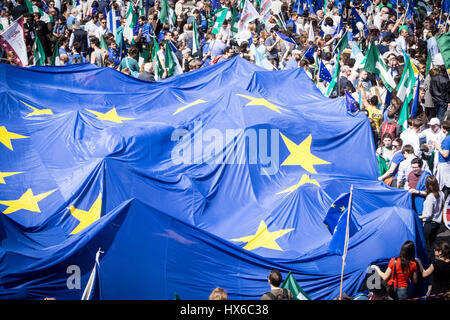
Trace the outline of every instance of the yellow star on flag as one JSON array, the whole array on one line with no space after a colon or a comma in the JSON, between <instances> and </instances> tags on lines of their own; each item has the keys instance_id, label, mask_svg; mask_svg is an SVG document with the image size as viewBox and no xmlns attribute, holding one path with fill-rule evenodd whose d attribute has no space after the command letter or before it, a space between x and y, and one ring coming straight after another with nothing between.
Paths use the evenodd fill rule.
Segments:
<instances>
[{"instance_id":1,"label":"yellow star on flag","mask_svg":"<svg viewBox=\"0 0 450 320\"><path fill-rule=\"evenodd\" d=\"M98 120L105 120L117 123L122 123L122 121L127 120L131 120L135 119L133 118L120 117L117 113L117 112L115 108L112 108L111 110L105 113L103 113L87 109L86 110L96 115Z\"/></svg>"},{"instance_id":2,"label":"yellow star on flag","mask_svg":"<svg viewBox=\"0 0 450 320\"><path fill-rule=\"evenodd\" d=\"M11 132L8 131L5 126L1 126L0 129L0 143L1 143L7 147L9 149L13 151L13 148L11 142L12 139L20 139L29 138L26 136L24 136Z\"/></svg>"},{"instance_id":3,"label":"yellow star on flag","mask_svg":"<svg viewBox=\"0 0 450 320\"><path fill-rule=\"evenodd\" d=\"M257 98L245 95L239 94L237 95L248 99L251 100L246 106L262 106L267 107L267 108L276 112L281 113L280 109L282 110L286 110L283 108L278 106L271 103L265 99L263 98Z\"/></svg>"},{"instance_id":4,"label":"yellow star on flag","mask_svg":"<svg viewBox=\"0 0 450 320\"><path fill-rule=\"evenodd\" d=\"M102 203L102 195L101 193L88 211L78 209L73 206L69 208L70 212L74 217L80 221L76 228L70 233L71 235L78 233L99 219L101 215Z\"/></svg>"},{"instance_id":5,"label":"yellow star on flag","mask_svg":"<svg viewBox=\"0 0 450 320\"><path fill-rule=\"evenodd\" d=\"M2 212L5 214L7 214L15 212L19 210L26 210L34 212L41 212L39 207L38 202L45 198L55 191L56 189L38 195L34 195L32 189L28 189L18 200L1 200L0 203L8 207L7 209Z\"/></svg>"},{"instance_id":6,"label":"yellow star on flag","mask_svg":"<svg viewBox=\"0 0 450 320\"><path fill-rule=\"evenodd\" d=\"M5 180L3 179L6 177L12 176L18 174L23 173L21 172L0 172L0 184L6 184Z\"/></svg>"},{"instance_id":7,"label":"yellow star on flag","mask_svg":"<svg viewBox=\"0 0 450 320\"><path fill-rule=\"evenodd\" d=\"M340 207L340 210L343 212L345 210L345 206L341 206L343 207Z\"/></svg>"},{"instance_id":8,"label":"yellow star on flag","mask_svg":"<svg viewBox=\"0 0 450 320\"><path fill-rule=\"evenodd\" d=\"M193 106L198 104L208 102L200 99L197 100L189 104L179 108L172 114L175 115Z\"/></svg>"},{"instance_id":9,"label":"yellow star on flag","mask_svg":"<svg viewBox=\"0 0 450 320\"><path fill-rule=\"evenodd\" d=\"M296 184L276 194L288 193L292 192L299 188L301 186L307 183L313 184L320 187L320 184L314 179L310 179L309 175L303 174L300 181Z\"/></svg>"},{"instance_id":10,"label":"yellow star on flag","mask_svg":"<svg viewBox=\"0 0 450 320\"><path fill-rule=\"evenodd\" d=\"M311 148L312 136L310 135L298 145L289 139L281 133L280 134L288 149L290 154L284 161L280 166L293 165L299 165L307 171L311 173L317 173L315 169L314 170L314 165L325 164L330 164L330 162L326 161L315 156L311 152Z\"/></svg>"},{"instance_id":11,"label":"yellow star on flag","mask_svg":"<svg viewBox=\"0 0 450 320\"><path fill-rule=\"evenodd\" d=\"M33 110L34 111L26 115L26 117L42 115L51 115L53 114L51 109L39 109L28 104L20 100L18 100L22 103Z\"/></svg>"},{"instance_id":12,"label":"yellow star on flag","mask_svg":"<svg viewBox=\"0 0 450 320\"><path fill-rule=\"evenodd\" d=\"M256 234L244 237L230 240L233 241L247 242L243 249L249 250L253 250L261 247L276 250L282 251L282 250L275 240L286 234L290 232L295 229L284 229L276 231L270 232L267 227L263 220L261 221Z\"/></svg>"}]
</instances>

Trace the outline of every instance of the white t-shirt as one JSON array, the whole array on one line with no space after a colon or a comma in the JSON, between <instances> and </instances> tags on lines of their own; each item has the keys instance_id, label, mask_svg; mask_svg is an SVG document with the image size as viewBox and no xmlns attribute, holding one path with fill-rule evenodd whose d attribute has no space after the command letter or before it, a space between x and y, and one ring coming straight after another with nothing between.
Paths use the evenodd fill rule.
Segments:
<instances>
[{"instance_id":1,"label":"white t-shirt","mask_svg":"<svg viewBox=\"0 0 450 320\"><path fill-rule=\"evenodd\" d=\"M419 152L420 151L420 147L419 136L418 135L413 129L409 128L407 129L401 133L400 138L401 138L403 142L403 146L410 144L414 149L414 152L416 156Z\"/></svg>"},{"instance_id":2,"label":"white t-shirt","mask_svg":"<svg viewBox=\"0 0 450 320\"><path fill-rule=\"evenodd\" d=\"M445 134L443 133L441 129L439 129L436 133L431 130L433 129L430 128L428 128L418 134L419 138L426 137L426 144L430 146L434 145L433 144L433 142L441 143L444 138L445 138Z\"/></svg>"}]
</instances>

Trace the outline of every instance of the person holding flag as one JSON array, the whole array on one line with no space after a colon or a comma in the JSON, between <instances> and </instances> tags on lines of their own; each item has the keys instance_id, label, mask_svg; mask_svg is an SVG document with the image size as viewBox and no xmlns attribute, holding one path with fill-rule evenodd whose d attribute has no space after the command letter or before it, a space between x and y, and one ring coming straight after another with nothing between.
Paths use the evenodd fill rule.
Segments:
<instances>
[{"instance_id":1,"label":"person holding flag","mask_svg":"<svg viewBox=\"0 0 450 320\"><path fill-rule=\"evenodd\" d=\"M268 282L270 286L271 290L268 292L264 293L262 297L261 296L261 300L295 300L291 291L285 288L280 288L281 285L283 281L281 273L277 270L271 270L268 277Z\"/></svg>"}]
</instances>

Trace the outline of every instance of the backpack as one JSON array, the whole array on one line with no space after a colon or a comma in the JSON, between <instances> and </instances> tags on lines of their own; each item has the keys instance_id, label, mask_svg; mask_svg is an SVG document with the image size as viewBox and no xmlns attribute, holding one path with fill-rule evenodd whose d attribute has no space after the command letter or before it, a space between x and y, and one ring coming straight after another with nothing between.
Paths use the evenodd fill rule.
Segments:
<instances>
[{"instance_id":1,"label":"backpack","mask_svg":"<svg viewBox=\"0 0 450 320\"><path fill-rule=\"evenodd\" d=\"M270 299L271 300L290 300L289 297L288 290L284 288L280 288L282 289L282 294L280 295L275 295L271 292L267 292L266 294Z\"/></svg>"},{"instance_id":2,"label":"backpack","mask_svg":"<svg viewBox=\"0 0 450 320\"><path fill-rule=\"evenodd\" d=\"M381 138L387 133L391 134L394 140L396 137L396 128L398 123L396 121L392 123L387 122L383 123L380 130L381 132Z\"/></svg>"},{"instance_id":3,"label":"backpack","mask_svg":"<svg viewBox=\"0 0 450 320\"><path fill-rule=\"evenodd\" d=\"M77 55L77 56L72 55L72 59L71 64L78 64L82 63L82 59L81 55Z\"/></svg>"}]
</instances>

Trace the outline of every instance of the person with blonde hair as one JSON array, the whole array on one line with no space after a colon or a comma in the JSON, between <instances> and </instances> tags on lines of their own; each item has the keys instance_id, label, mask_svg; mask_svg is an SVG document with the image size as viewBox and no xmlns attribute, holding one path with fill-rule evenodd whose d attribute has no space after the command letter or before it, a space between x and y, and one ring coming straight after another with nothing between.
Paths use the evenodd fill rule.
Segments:
<instances>
[{"instance_id":1,"label":"person with blonde hair","mask_svg":"<svg viewBox=\"0 0 450 320\"><path fill-rule=\"evenodd\" d=\"M226 292L223 288L217 287L210 293L209 300L228 300L228 296Z\"/></svg>"}]
</instances>

